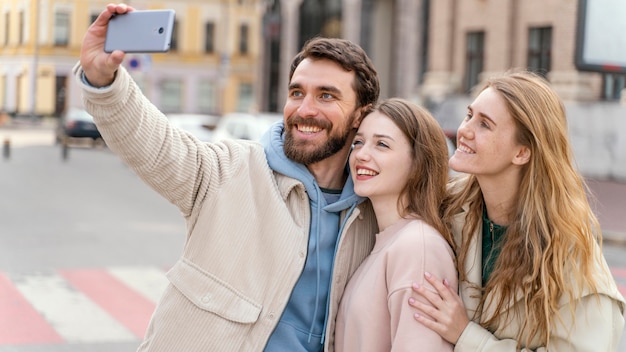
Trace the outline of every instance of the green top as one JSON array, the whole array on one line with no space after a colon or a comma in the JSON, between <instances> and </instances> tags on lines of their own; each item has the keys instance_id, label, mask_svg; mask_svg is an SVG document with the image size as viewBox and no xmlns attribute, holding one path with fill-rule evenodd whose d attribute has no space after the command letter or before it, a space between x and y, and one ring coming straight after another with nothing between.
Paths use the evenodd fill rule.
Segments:
<instances>
[{"instance_id":1,"label":"green top","mask_svg":"<svg viewBox=\"0 0 626 352\"><path fill-rule=\"evenodd\" d=\"M493 270L501 249L501 240L506 231L507 227L496 224L489 220L486 210L483 211L482 250L482 286L485 286Z\"/></svg>"}]
</instances>

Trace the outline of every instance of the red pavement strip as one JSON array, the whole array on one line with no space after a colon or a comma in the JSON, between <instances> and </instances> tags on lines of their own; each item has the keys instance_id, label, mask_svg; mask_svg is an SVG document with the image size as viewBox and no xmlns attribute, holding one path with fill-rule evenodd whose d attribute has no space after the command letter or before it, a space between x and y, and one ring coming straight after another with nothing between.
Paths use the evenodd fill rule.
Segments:
<instances>
[{"instance_id":1,"label":"red pavement strip","mask_svg":"<svg viewBox=\"0 0 626 352\"><path fill-rule=\"evenodd\" d=\"M85 269L81 270L64 270L59 273L77 289L83 293L107 312L114 318L126 327L139 338L143 338L150 318L155 308L155 304L105 271L101 270L89 270Z\"/></svg>"},{"instance_id":2,"label":"red pavement strip","mask_svg":"<svg viewBox=\"0 0 626 352\"><path fill-rule=\"evenodd\" d=\"M47 344L62 343L63 339L29 303L20 293L11 282L4 274L0 273L0 309L0 345L35 344Z\"/></svg>"}]
</instances>

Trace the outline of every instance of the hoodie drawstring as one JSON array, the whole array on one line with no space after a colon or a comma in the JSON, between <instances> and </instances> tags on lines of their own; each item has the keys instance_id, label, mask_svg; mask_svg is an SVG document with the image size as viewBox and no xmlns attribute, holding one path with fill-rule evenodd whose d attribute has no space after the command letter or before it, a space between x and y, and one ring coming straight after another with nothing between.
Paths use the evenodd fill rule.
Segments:
<instances>
[{"instance_id":1,"label":"hoodie drawstring","mask_svg":"<svg viewBox=\"0 0 626 352\"><path fill-rule=\"evenodd\" d=\"M316 253L316 259L318 264L316 267L316 295L315 306L313 314L313 317L316 317L319 307L319 292L321 276L320 265L320 254L319 250L320 238L320 225L321 213L322 209L321 205L321 201L318 201L316 210L317 214L316 218L317 222L316 226L317 230L315 235L317 244L315 247ZM315 324L315 318L314 318L310 327L308 341L306 341L310 343L312 337L313 331ZM322 199L323 196L318 188L318 199ZM323 337L323 331L322 334Z\"/></svg>"}]
</instances>

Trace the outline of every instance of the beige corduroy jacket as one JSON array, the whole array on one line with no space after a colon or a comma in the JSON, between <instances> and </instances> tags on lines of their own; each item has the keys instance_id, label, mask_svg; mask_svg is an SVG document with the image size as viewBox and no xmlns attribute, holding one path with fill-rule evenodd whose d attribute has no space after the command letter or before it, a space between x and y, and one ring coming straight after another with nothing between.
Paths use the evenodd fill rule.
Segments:
<instances>
[{"instance_id":1,"label":"beige corduroy jacket","mask_svg":"<svg viewBox=\"0 0 626 352\"><path fill-rule=\"evenodd\" d=\"M235 141L215 143L201 143L169 126L166 118L146 99L125 70L121 67L111 86L99 90L83 83L81 67L77 65L73 71L82 87L85 107L91 113L108 145L143 181L180 209L187 223L187 235L183 255L167 274L170 283L157 306L139 351L163 352L182 351L262 351L280 317L305 263L307 250L310 213L308 198L304 187L299 181L274 172L268 166L263 147L255 142ZM377 227L371 204L367 201L358 206L350 215L339 241L334 267L325 344L325 351L332 350L336 312L347 281L372 248Z\"/></svg>"},{"instance_id":2,"label":"beige corduroy jacket","mask_svg":"<svg viewBox=\"0 0 626 352\"><path fill-rule=\"evenodd\" d=\"M611 352L617 350L624 325L624 300L617 287L604 258L602 257L594 269L594 276L598 284L599 295L591 294L587 288L576 297L576 310L573 321L568 299L564 297L560 303L560 315L563 320L551 333L549 346L543 346L535 339L530 346L523 347L521 351ZM460 337L455 347L454 352L495 352L518 351L516 338L525 317L523 307L523 297L519 296L506 309L511 311L511 321L508 325L500 324L489 331L476 322L471 321ZM479 305L480 292L472 287L480 287L482 280L481 227L480 225L470 245L470 253L465 262L469 283L460 281L459 286L461 297L469 317L472 318ZM454 217L452 229L457 245L461 244L461 233L466 214L467 209ZM493 316L494 312L486 305L482 312L487 316ZM595 246L594 250L599 253L599 247ZM487 302L494 298L490 297Z\"/></svg>"}]
</instances>

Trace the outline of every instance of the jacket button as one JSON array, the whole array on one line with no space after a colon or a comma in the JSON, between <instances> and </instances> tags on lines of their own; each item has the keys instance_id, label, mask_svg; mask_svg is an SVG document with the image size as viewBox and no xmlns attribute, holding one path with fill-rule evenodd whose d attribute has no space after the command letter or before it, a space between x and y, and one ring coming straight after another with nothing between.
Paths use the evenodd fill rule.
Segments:
<instances>
[{"instance_id":1,"label":"jacket button","mask_svg":"<svg viewBox=\"0 0 626 352\"><path fill-rule=\"evenodd\" d=\"M206 295L201 298L201 302L207 304L205 303L209 303L211 299L210 295Z\"/></svg>"},{"instance_id":2,"label":"jacket button","mask_svg":"<svg viewBox=\"0 0 626 352\"><path fill-rule=\"evenodd\" d=\"M305 256L305 252L304 251L300 251L299 254L300 258L304 258Z\"/></svg>"},{"instance_id":3,"label":"jacket button","mask_svg":"<svg viewBox=\"0 0 626 352\"><path fill-rule=\"evenodd\" d=\"M268 317L270 320L274 320L275 318L275 313L273 312L269 312Z\"/></svg>"}]
</instances>

